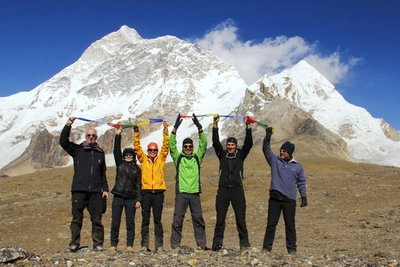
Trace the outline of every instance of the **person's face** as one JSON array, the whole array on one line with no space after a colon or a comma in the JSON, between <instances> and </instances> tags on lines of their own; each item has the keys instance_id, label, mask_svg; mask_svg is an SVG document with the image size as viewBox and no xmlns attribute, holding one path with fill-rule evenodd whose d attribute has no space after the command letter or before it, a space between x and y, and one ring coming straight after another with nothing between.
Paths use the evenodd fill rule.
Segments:
<instances>
[{"instance_id":1,"label":"person's face","mask_svg":"<svg viewBox=\"0 0 400 267\"><path fill-rule=\"evenodd\" d=\"M86 142L90 145L94 145L96 143L97 137L97 131L94 129L88 129L86 132L85 138Z\"/></svg>"},{"instance_id":2,"label":"person's face","mask_svg":"<svg viewBox=\"0 0 400 267\"><path fill-rule=\"evenodd\" d=\"M131 153L125 153L124 156L124 160L127 162L132 162L133 160L133 156L135 156Z\"/></svg>"},{"instance_id":3,"label":"person's face","mask_svg":"<svg viewBox=\"0 0 400 267\"><path fill-rule=\"evenodd\" d=\"M192 153L193 151L193 145L191 144L184 144L183 147L183 152L188 155Z\"/></svg>"},{"instance_id":4,"label":"person's face","mask_svg":"<svg viewBox=\"0 0 400 267\"><path fill-rule=\"evenodd\" d=\"M226 145L227 152L230 153L234 153L236 149L237 145L236 144L232 142L228 142Z\"/></svg>"},{"instance_id":5,"label":"person's face","mask_svg":"<svg viewBox=\"0 0 400 267\"><path fill-rule=\"evenodd\" d=\"M290 156L286 150L284 150L280 149L280 158L284 159L290 157Z\"/></svg>"},{"instance_id":6,"label":"person's face","mask_svg":"<svg viewBox=\"0 0 400 267\"><path fill-rule=\"evenodd\" d=\"M152 146L148 148L147 153L148 151L148 156L153 159L156 157L157 157L158 151L158 149L154 146Z\"/></svg>"}]
</instances>

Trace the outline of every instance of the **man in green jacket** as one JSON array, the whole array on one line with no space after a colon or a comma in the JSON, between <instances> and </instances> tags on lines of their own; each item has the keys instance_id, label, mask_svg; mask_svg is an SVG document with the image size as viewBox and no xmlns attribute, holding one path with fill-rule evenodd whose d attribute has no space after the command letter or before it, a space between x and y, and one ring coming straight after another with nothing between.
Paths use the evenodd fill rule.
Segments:
<instances>
[{"instance_id":1,"label":"man in green jacket","mask_svg":"<svg viewBox=\"0 0 400 267\"><path fill-rule=\"evenodd\" d=\"M179 152L176 143L176 132L182 121L179 113L170 136L169 142L170 154L176 167L176 188L175 207L171 233L171 248L175 249L180 247L184 217L188 206L190 207L196 242L199 248L205 250L206 248L206 239L205 224L202 213L200 198L201 189L200 176L200 166L207 148L207 139L199 122L194 113L192 119L197 128L199 133L199 147L196 152L194 152L193 145L193 140L189 138L184 139L182 146L182 152Z\"/></svg>"}]
</instances>

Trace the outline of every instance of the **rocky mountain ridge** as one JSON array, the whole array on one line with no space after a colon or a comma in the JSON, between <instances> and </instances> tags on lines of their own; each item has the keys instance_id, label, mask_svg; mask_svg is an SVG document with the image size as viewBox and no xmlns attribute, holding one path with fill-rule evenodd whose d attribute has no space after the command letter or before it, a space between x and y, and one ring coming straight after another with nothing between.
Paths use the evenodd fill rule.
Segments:
<instances>
[{"instance_id":1,"label":"rocky mountain ridge","mask_svg":"<svg viewBox=\"0 0 400 267\"><path fill-rule=\"evenodd\" d=\"M179 113L186 115L215 113L242 116L250 112L254 119L276 127L276 135L283 139L307 139L307 136L318 134L318 142L309 146L327 148L335 157L398 166L400 162L393 154L400 145L400 133L381 120L372 118L366 110L347 103L330 83L312 67L303 60L292 68L272 77L263 76L255 84L247 86L233 67L221 61L208 51L202 49L196 44L191 44L172 36L165 36L152 39L144 39L133 29L123 26L116 31L93 43L77 61L31 91L0 99L0 166L2 175L16 175L43 169L68 165L71 161L58 145L58 136L68 117L74 116L120 123L135 123L151 118L172 119ZM114 130L105 124L77 122L73 128L71 139L80 142L84 139L84 132L87 127L96 127L100 135L99 142L107 153L111 153ZM141 127L143 144L161 139L161 124L152 124ZM241 120L227 119L221 121L221 138L237 134L237 127L243 124ZM196 137L196 129L188 119L179 131L179 138L190 136ZM200 121L205 129L210 142L212 118L203 116ZM131 130L126 128L122 146L131 146L132 140ZM261 142L263 129L254 125L255 142ZM114 164L111 159L108 164Z\"/></svg>"}]
</instances>

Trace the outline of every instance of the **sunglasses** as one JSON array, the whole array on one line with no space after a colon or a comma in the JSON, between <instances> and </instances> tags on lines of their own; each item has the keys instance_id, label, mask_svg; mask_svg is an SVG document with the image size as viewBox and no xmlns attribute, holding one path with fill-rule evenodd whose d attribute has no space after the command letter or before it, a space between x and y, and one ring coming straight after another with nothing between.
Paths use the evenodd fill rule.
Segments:
<instances>
[{"instance_id":1,"label":"sunglasses","mask_svg":"<svg viewBox=\"0 0 400 267\"><path fill-rule=\"evenodd\" d=\"M123 156L128 157L133 157L133 154L131 153L127 153Z\"/></svg>"},{"instance_id":2,"label":"sunglasses","mask_svg":"<svg viewBox=\"0 0 400 267\"><path fill-rule=\"evenodd\" d=\"M148 149L149 152L157 152L159 150L157 149Z\"/></svg>"},{"instance_id":3,"label":"sunglasses","mask_svg":"<svg viewBox=\"0 0 400 267\"><path fill-rule=\"evenodd\" d=\"M194 147L191 145L184 145L183 148L186 149L191 149Z\"/></svg>"},{"instance_id":4,"label":"sunglasses","mask_svg":"<svg viewBox=\"0 0 400 267\"><path fill-rule=\"evenodd\" d=\"M287 151L285 150L280 150L280 153L287 153Z\"/></svg>"},{"instance_id":5,"label":"sunglasses","mask_svg":"<svg viewBox=\"0 0 400 267\"><path fill-rule=\"evenodd\" d=\"M87 137L96 137L96 135L94 134L86 134Z\"/></svg>"}]
</instances>

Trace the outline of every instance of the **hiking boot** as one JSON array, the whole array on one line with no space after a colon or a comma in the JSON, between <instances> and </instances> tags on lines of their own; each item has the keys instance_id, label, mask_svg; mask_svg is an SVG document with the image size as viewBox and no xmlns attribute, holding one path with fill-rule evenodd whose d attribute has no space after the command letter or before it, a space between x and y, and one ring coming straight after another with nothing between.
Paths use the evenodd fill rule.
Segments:
<instances>
[{"instance_id":1,"label":"hiking boot","mask_svg":"<svg viewBox=\"0 0 400 267\"><path fill-rule=\"evenodd\" d=\"M163 247L164 246L158 246L160 247L156 248L156 252L164 252L165 251Z\"/></svg>"},{"instance_id":2,"label":"hiking boot","mask_svg":"<svg viewBox=\"0 0 400 267\"><path fill-rule=\"evenodd\" d=\"M196 247L196 248L195 252L199 253L203 253L202 252L210 250L211 249L207 247L203 247L200 246Z\"/></svg>"},{"instance_id":3,"label":"hiking boot","mask_svg":"<svg viewBox=\"0 0 400 267\"><path fill-rule=\"evenodd\" d=\"M134 250L132 246L127 246L125 250L127 252L134 252Z\"/></svg>"},{"instance_id":4,"label":"hiking boot","mask_svg":"<svg viewBox=\"0 0 400 267\"><path fill-rule=\"evenodd\" d=\"M250 247L244 246L240 246L240 252L244 252L250 250Z\"/></svg>"},{"instance_id":5,"label":"hiking boot","mask_svg":"<svg viewBox=\"0 0 400 267\"><path fill-rule=\"evenodd\" d=\"M68 249L70 252L77 252L79 249L79 245L73 244L71 244Z\"/></svg>"},{"instance_id":6,"label":"hiking boot","mask_svg":"<svg viewBox=\"0 0 400 267\"><path fill-rule=\"evenodd\" d=\"M150 249L148 247L142 246L140 250L142 252L150 252Z\"/></svg>"},{"instance_id":7,"label":"hiking boot","mask_svg":"<svg viewBox=\"0 0 400 267\"><path fill-rule=\"evenodd\" d=\"M213 244L212 247L212 251L215 251L216 252L221 250L222 249L222 245L220 244Z\"/></svg>"},{"instance_id":8,"label":"hiking boot","mask_svg":"<svg viewBox=\"0 0 400 267\"><path fill-rule=\"evenodd\" d=\"M295 250L292 250L287 252L292 256L296 256L297 254Z\"/></svg>"},{"instance_id":9,"label":"hiking boot","mask_svg":"<svg viewBox=\"0 0 400 267\"><path fill-rule=\"evenodd\" d=\"M111 246L108 250L108 251L112 251L113 252L117 251L117 247L115 246Z\"/></svg>"},{"instance_id":10,"label":"hiking boot","mask_svg":"<svg viewBox=\"0 0 400 267\"><path fill-rule=\"evenodd\" d=\"M172 247L172 253L175 254L180 254L180 247L178 246L176 247Z\"/></svg>"},{"instance_id":11,"label":"hiking boot","mask_svg":"<svg viewBox=\"0 0 400 267\"><path fill-rule=\"evenodd\" d=\"M100 246L97 246L93 247L93 251L104 251L103 247L99 245Z\"/></svg>"},{"instance_id":12,"label":"hiking boot","mask_svg":"<svg viewBox=\"0 0 400 267\"><path fill-rule=\"evenodd\" d=\"M262 252L267 254L272 252L271 251L271 250L268 249L263 247L262 250Z\"/></svg>"}]
</instances>

